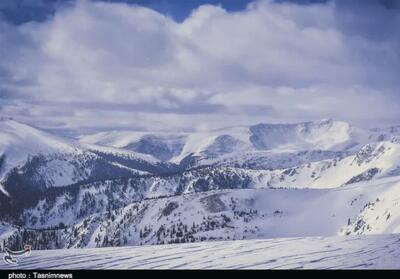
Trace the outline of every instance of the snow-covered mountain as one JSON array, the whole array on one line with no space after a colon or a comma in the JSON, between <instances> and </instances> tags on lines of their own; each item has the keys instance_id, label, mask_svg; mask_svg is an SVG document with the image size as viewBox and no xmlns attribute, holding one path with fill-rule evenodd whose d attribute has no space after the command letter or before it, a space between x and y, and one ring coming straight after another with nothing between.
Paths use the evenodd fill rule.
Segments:
<instances>
[{"instance_id":1,"label":"snow-covered mountain","mask_svg":"<svg viewBox=\"0 0 400 279\"><path fill-rule=\"evenodd\" d=\"M7 119L0 120L0 153L2 158L0 168L0 177L2 178L13 168L22 164L27 160L29 155L43 154L44 155L58 153L74 153L78 151L75 147L67 143L65 140L57 138L54 136L29 126Z\"/></svg>"},{"instance_id":2,"label":"snow-covered mountain","mask_svg":"<svg viewBox=\"0 0 400 279\"><path fill-rule=\"evenodd\" d=\"M182 133L153 133L121 131L104 132L80 137L81 142L134 150L141 153L150 154L163 160L178 161L191 154L208 158L213 158L232 153L256 151L295 152L309 150L339 151L356 150L367 143L391 139L395 135L400 135L400 128L364 130L354 127L347 123L333 120L322 120L320 121L291 124L260 124L252 126L244 126L228 128L206 132Z\"/></svg>"},{"instance_id":3,"label":"snow-covered mountain","mask_svg":"<svg viewBox=\"0 0 400 279\"><path fill-rule=\"evenodd\" d=\"M170 164L163 163L151 156L126 150L98 146L80 143L74 140L61 138L24 124L8 119L0 121L0 209L7 203L6 195L18 202L21 196L30 197L21 194L38 192L48 188L65 186L85 181L94 181L122 177L129 177L145 173L161 173L176 170L177 166Z\"/></svg>"},{"instance_id":4,"label":"snow-covered mountain","mask_svg":"<svg viewBox=\"0 0 400 279\"><path fill-rule=\"evenodd\" d=\"M2 191L0 195L0 238L10 247L18 248L22 240L42 249L56 248L118 246L233 239L350 234L389 233L400 232L398 203L400 174L400 131L397 127L367 130L353 127L347 123L328 120L294 124L262 124L229 128L206 132L178 133L115 131L80 137L79 140L65 139L12 120L0 121L0 166Z\"/></svg>"},{"instance_id":5,"label":"snow-covered mountain","mask_svg":"<svg viewBox=\"0 0 400 279\"><path fill-rule=\"evenodd\" d=\"M149 154L162 160L177 163L191 155L195 159L192 165L224 164L232 166L237 165L255 168L270 168L264 161L270 161L277 157L276 154L285 155L289 157L298 157L306 151L319 151L320 156L311 160L318 160L335 157L336 153L342 153L349 154L357 152L360 148L367 144L391 139L395 136L400 135L400 129L395 128L366 130L354 127L344 122L328 120L291 124L260 124L252 126L240 126L205 132L181 133L153 133L121 131L104 132L80 137L81 142L131 150L141 153ZM271 166L275 168L279 166Z\"/></svg>"}]
</instances>

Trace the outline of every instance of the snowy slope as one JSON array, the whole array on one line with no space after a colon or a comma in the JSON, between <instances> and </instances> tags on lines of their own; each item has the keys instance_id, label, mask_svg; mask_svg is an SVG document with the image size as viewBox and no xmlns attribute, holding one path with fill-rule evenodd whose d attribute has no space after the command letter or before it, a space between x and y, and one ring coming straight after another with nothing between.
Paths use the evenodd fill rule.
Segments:
<instances>
[{"instance_id":1,"label":"snowy slope","mask_svg":"<svg viewBox=\"0 0 400 279\"><path fill-rule=\"evenodd\" d=\"M159 161L150 156L130 151L115 148L99 146L92 144L86 144L56 136L52 134L13 120L5 119L0 119L0 154L6 156L6 161L2 169L2 173L17 165L19 165L25 161L29 155L41 154L70 153L74 153L89 150L94 150L106 153L112 153L130 156L134 156L141 159L155 162Z\"/></svg>"},{"instance_id":2,"label":"snowy slope","mask_svg":"<svg viewBox=\"0 0 400 279\"><path fill-rule=\"evenodd\" d=\"M31 127L12 120L1 119L0 122L0 154L6 156L6 160L1 169L1 174L5 173L13 167L20 164L27 159L28 154L34 154L71 153L77 150L76 148L65 141L52 135Z\"/></svg>"},{"instance_id":3,"label":"snowy slope","mask_svg":"<svg viewBox=\"0 0 400 279\"><path fill-rule=\"evenodd\" d=\"M195 242L214 240L252 239L284 237L326 236L357 234L400 233L400 177L390 177L374 181L362 182L333 189L250 189L220 190L140 200L140 194L131 193L123 194L113 187L108 192L106 187L101 188L96 192L87 189L81 192L76 199L71 195L60 196L56 202L45 200L32 210L25 211L24 216L25 220L29 220L26 228L46 228L42 231L31 229L15 231L7 238L3 238L9 246L14 247L16 240L25 236L24 242L33 243L34 247L42 249L63 248L73 248L138 245ZM61 221L66 228L57 228ZM115 205L115 210L105 210ZM132 201L126 200L131 195Z\"/></svg>"},{"instance_id":4,"label":"snowy slope","mask_svg":"<svg viewBox=\"0 0 400 279\"><path fill-rule=\"evenodd\" d=\"M30 156L38 154L73 153L77 152L77 148L71 145L64 140L39 130L15 121L7 119L0 119L0 155L2 158L0 166L0 189L4 193L6 193L1 183L1 182L12 168L19 166L26 162Z\"/></svg>"},{"instance_id":5,"label":"snowy slope","mask_svg":"<svg viewBox=\"0 0 400 279\"><path fill-rule=\"evenodd\" d=\"M90 232L90 228L86 233L89 235L93 233L93 239L97 236L102 241L107 234L109 241L114 240L114 244L151 244L168 243L176 241L183 242L204 240L283 237L348 234L359 233L351 229L351 225L358 222L359 216L368 214L370 220L380 215L379 225L369 227L369 233L391 233L400 232L399 222L400 218L398 200L400 196L400 178L391 178L369 185L362 182L358 185L329 190L286 190L282 189L274 190L263 189L257 190L225 190L159 199L148 200L133 204L113 212L115 219L111 223L108 217L92 218L87 221L86 226L81 223L80 230L95 223L104 230ZM378 201L383 211L364 213L367 206ZM95 243L89 241L87 245L95 247ZM391 218L387 218L387 214L392 214Z\"/></svg>"},{"instance_id":6,"label":"snowy slope","mask_svg":"<svg viewBox=\"0 0 400 279\"><path fill-rule=\"evenodd\" d=\"M0 261L0 269L400 269L400 235L394 234L391 235L339 237L282 238L274 239L235 241L211 242L184 244L177 244L154 246L85 249L54 250L46 251L32 251L31 256L19 258L19 265L6 265Z\"/></svg>"},{"instance_id":7,"label":"snowy slope","mask_svg":"<svg viewBox=\"0 0 400 279\"><path fill-rule=\"evenodd\" d=\"M3 119L0 122L0 204L1 211L7 200L4 196L15 199L23 193L42 191L44 189L52 187L61 187L84 181L95 181L120 177L127 177L156 172L165 172L177 167L170 164L163 163L151 156L132 151L82 143L69 139L59 137L13 120Z\"/></svg>"},{"instance_id":8,"label":"snowy slope","mask_svg":"<svg viewBox=\"0 0 400 279\"><path fill-rule=\"evenodd\" d=\"M386 177L395 176L400 174L400 145L398 141L383 141L376 143L368 144L355 154L350 156L340 157L301 164L289 168L277 169L269 171L258 171L258 175L260 182L272 187L295 188L334 188L353 183Z\"/></svg>"}]
</instances>

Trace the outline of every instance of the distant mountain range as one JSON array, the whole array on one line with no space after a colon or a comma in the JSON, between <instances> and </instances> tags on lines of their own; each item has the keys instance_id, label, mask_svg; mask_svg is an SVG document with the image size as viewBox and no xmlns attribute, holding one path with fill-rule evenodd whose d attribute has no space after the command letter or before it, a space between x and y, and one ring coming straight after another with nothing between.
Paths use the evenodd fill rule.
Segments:
<instances>
[{"instance_id":1,"label":"distant mountain range","mask_svg":"<svg viewBox=\"0 0 400 279\"><path fill-rule=\"evenodd\" d=\"M263 124L235 127L205 132L177 133L114 131L82 136L74 140L60 137L13 120L0 120L0 248L8 247L19 248L28 242L36 249L116 246L191 242L213 240L296 236L385 233L400 232L400 127L379 128L368 130L354 127L347 123L329 120L292 124Z\"/></svg>"}]
</instances>

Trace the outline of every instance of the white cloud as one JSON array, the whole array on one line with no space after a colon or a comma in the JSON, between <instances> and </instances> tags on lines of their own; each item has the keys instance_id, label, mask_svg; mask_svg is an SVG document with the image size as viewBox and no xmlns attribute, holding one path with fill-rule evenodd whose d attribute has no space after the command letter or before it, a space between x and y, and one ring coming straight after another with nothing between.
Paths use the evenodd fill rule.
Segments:
<instances>
[{"instance_id":1,"label":"white cloud","mask_svg":"<svg viewBox=\"0 0 400 279\"><path fill-rule=\"evenodd\" d=\"M1 24L0 33L1 52L0 77L4 83L0 87L0 113L17 114L20 118L45 125L76 129L84 127L116 127L148 129L191 129L270 121L279 122L331 117L358 123L394 122L400 115L398 93L393 89L399 85L396 76L400 61L396 36L381 41L346 33L338 22L337 8L334 3L311 5L279 4L268 1L253 3L245 11L229 13L220 7L208 5L198 7L182 24L147 8L125 4L79 1L75 6L59 10L53 18L42 23L28 23L18 27Z\"/></svg>"}]
</instances>

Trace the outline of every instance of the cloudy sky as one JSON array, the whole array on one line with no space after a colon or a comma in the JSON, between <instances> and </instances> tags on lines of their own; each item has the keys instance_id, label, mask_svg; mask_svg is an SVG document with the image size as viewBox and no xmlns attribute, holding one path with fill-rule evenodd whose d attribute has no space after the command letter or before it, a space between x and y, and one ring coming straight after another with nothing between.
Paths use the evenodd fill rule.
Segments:
<instances>
[{"instance_id":1,"label":"cloudy sky","mask_svg":"<svg viewBox=\"0 0 400 279\"><path fill-rule=\"evenodd\" d=\"M194 130L209 129L225 126L271 122L295 122L329 118L347 121L360 126L376 126L400 124L400 2L395 0L277 1L203 0L175 1L135 0L80 1L68 0L1 0L0 5L0 114L44 128L81 133L113 129L158 130Z\"/></svg>"}]
</instances>

